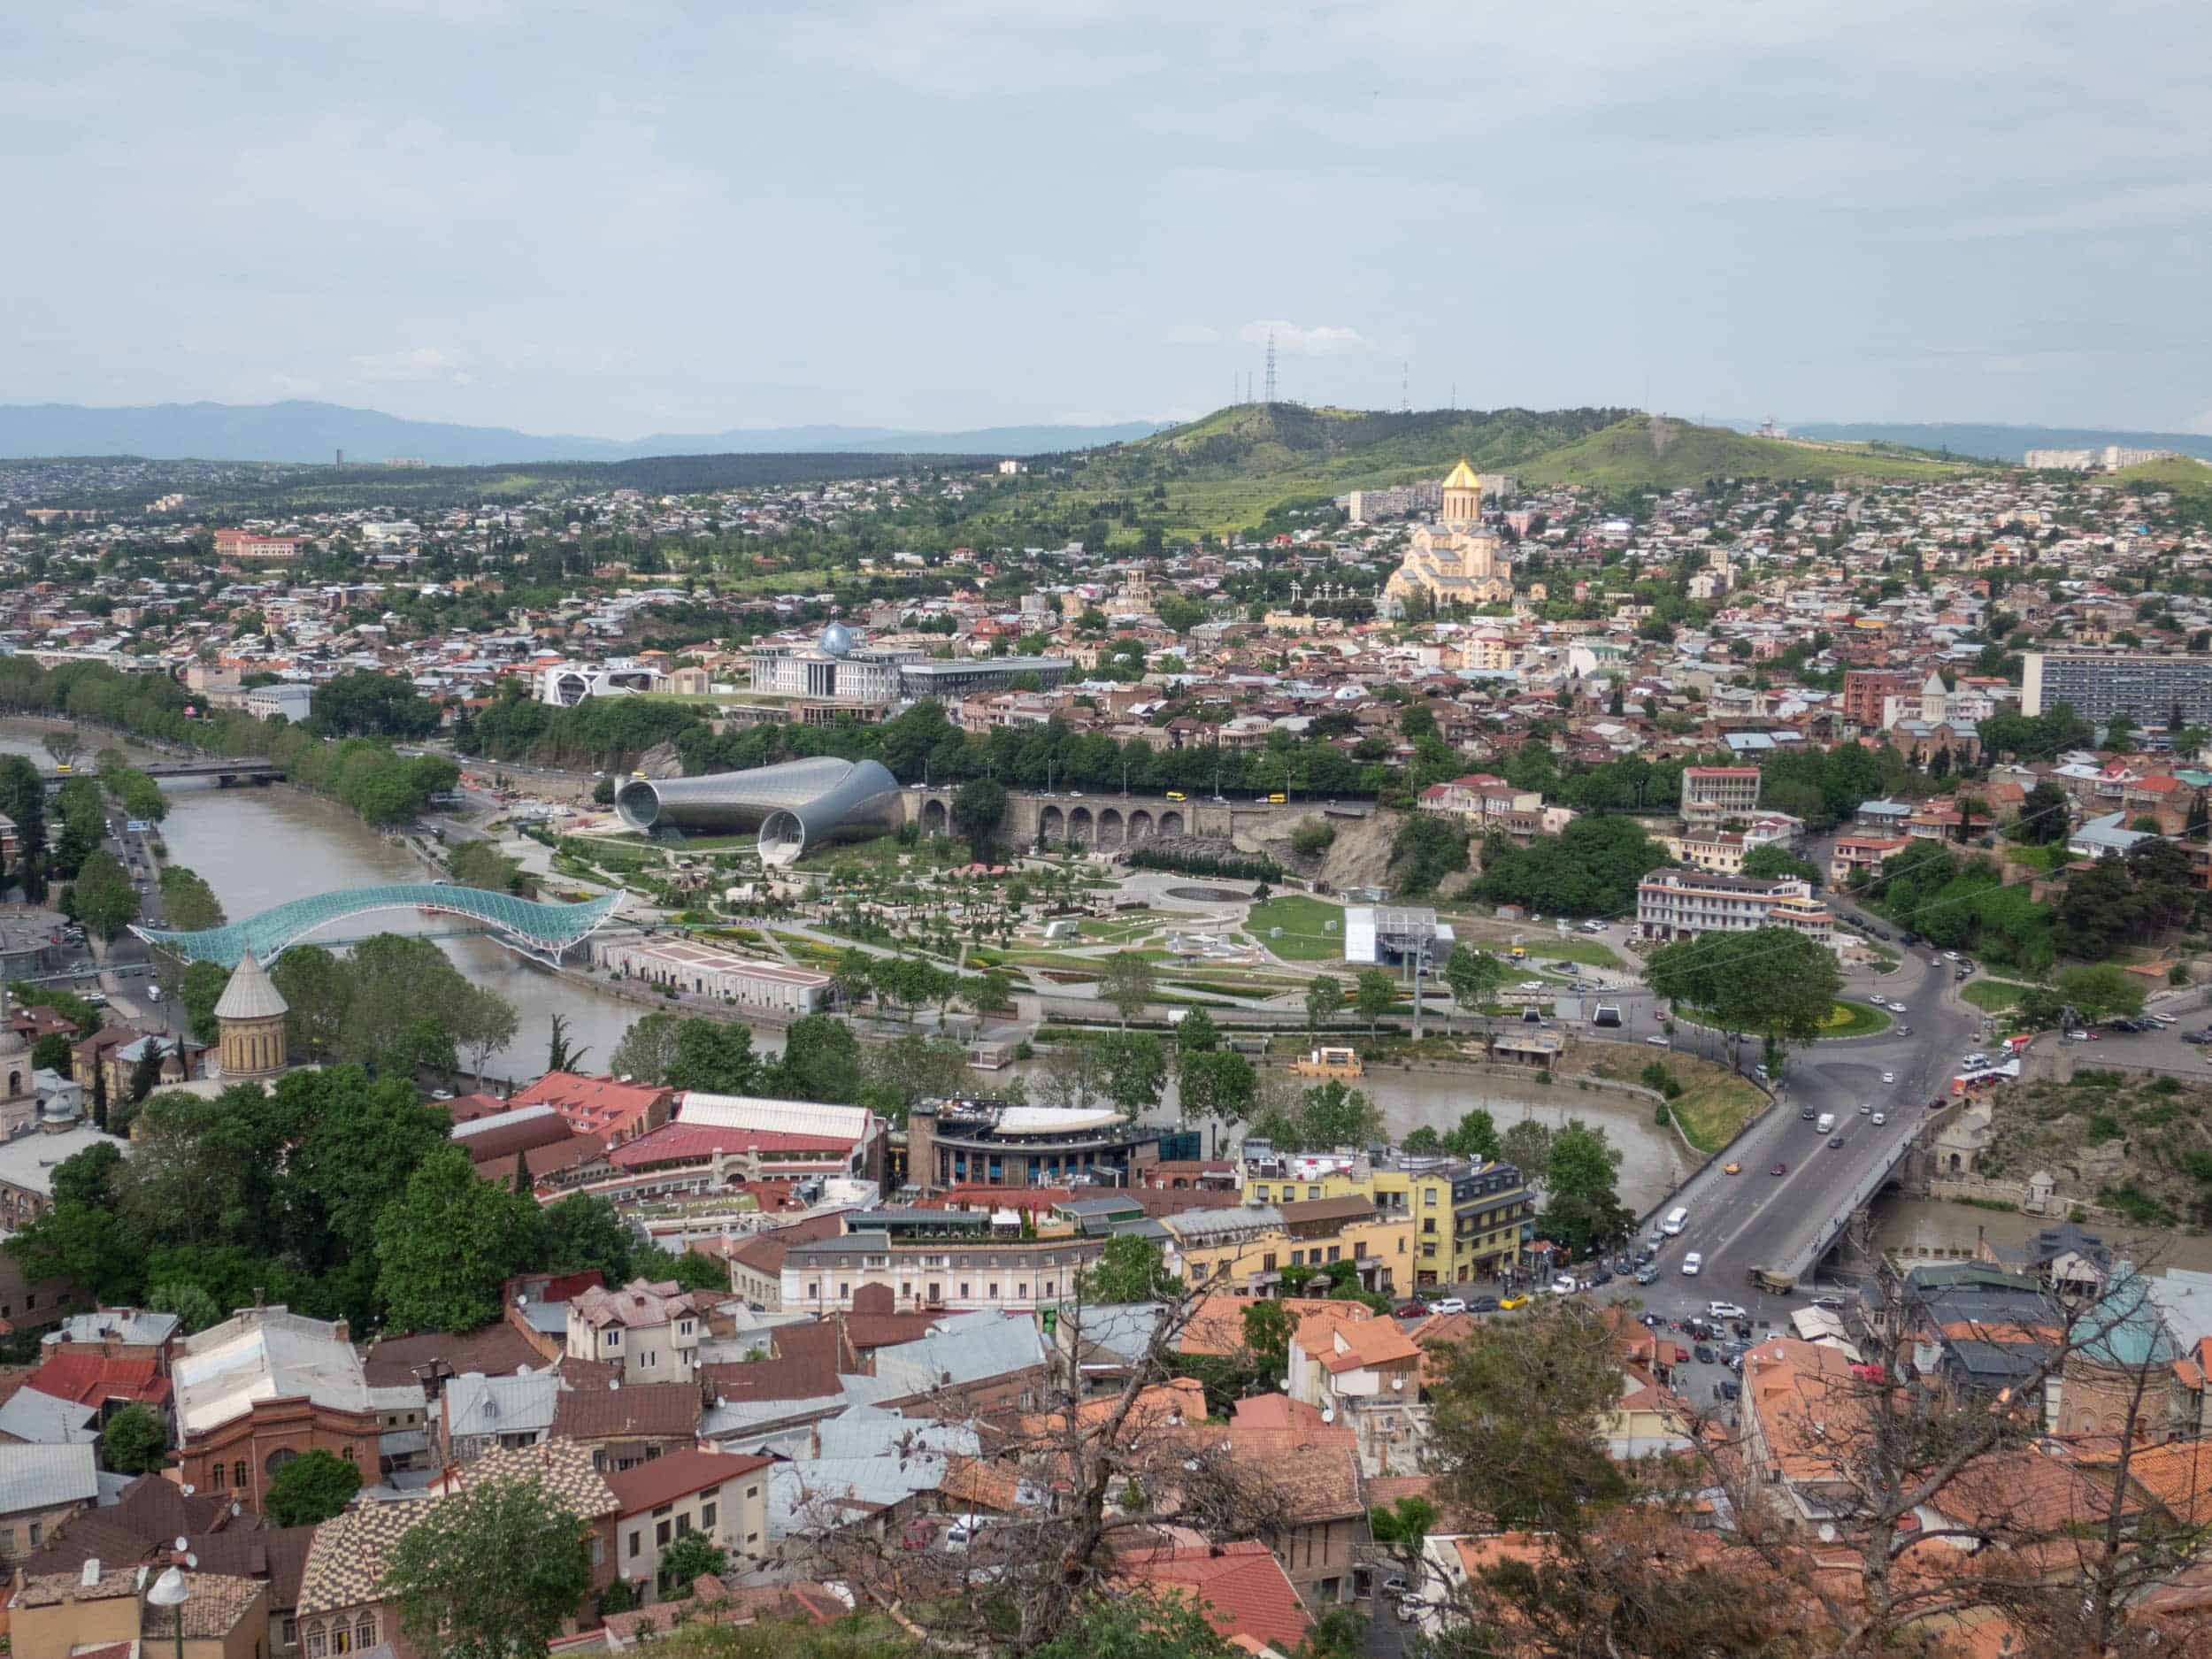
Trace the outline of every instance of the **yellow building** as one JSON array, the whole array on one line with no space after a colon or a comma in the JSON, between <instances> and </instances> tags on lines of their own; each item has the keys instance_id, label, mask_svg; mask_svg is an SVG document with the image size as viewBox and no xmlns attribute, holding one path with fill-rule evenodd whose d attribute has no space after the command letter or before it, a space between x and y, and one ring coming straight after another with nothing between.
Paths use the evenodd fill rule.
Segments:
<instances>
[{"instance_id":1,"label":"yellow building","mask_svg":"<svg viewBox=\"0 0 2212 1659\"><path fill-rule=\"evenodd\" d=\"M1410 1216L1380 1213L1367 1195L1345 1194L1279 1205L1256 1202L1228 1209L1187 1211L1164 1217L1161 1224L1171 1236L1170 1265L1188 1281L1240 1294L1275 1294L1286 1268L1324 1268L1343 1261L1354 1262L1361 1286L1388 1295L1402 1294L1413 1287L1414 1231Z\"/></svg>"},{"instance_id":2,"label":"yellow building","mask_svg":"<svg viewBox=\"0 0 2212 1659\"><path fill-rule=\"evenodd\" d=\"M1520 1263L1535 1210L1525 1179L1514 1165L1450 1157L1395 1157L1379 1164L1352 1154L1300 1158L1272 1155L1244 1163L1243 1197L1247 1204L1286 1204L1355 1196L1371 1202L1379 1216L1406 1220L1412 1227L1413 1288L1492 1278Z\"/></svg>"},{"instance_id":3,"label":"yellow building","mask_svg":"<svg viewBox=\"0 0 2212 1659\"><path fill-rule=\"evenodd\" d=\"M1501 538L1480 526L1481 483L1470 465L1463 457L1443 482L1441 510L1435 522L1414 526L1407 555L1385 586L1385 611L1401 610L1417 595L1425 595L1439 611L1455 605L1476 606L1506 603L1512 597L1511 563L1501 551Z\"/></svg>"}]
</instances>

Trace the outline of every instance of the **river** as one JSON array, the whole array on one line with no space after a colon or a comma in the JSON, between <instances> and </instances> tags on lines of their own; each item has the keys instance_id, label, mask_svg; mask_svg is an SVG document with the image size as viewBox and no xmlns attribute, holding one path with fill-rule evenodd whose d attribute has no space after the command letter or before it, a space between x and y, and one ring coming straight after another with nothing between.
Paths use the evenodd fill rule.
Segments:
<instances>
[{"instance_id":1,"label":"river","mask_svg":"<svg viewBox=\"0 0 2212 1659\"><path fill-rule=\"evenodd\" d=\"M1901 1197L1892 1193L1877 1201L1873 1210L1876 1243L1882 1249L1898 1251L1907 1262L1924 1252L1936 1259L1947 1259L1951 1252L1970 1252L1979 1237L1995 1244L2016 1248L2058 1218L1985 1210L1943 1200ZM2212 1272L2212 1235L2093 1223L2086 1229L2157 1277L2171 1268Z\"/></svg>"},{"instance_id":2,"label":"river","mask_svg":"<svg viewBox=\"0 0 2212 1659\"><path fill-rule=\"evenodd\" d=\"M295 899L347 888L426 879L414 856L334 802L285 787L221 788L211 783L181 782L169 786L170 813L161 827L170 862L191 869L207 881L233 920ZM1492 1110L1500 1129L1532 1116L1555 1127L1572 1115L1602 1125L1624 1154L1618 1187L1624 1202L1640 1213L1673 1187L1692 1162L1640 1102L1569 1084L1543 1087L1516 1078L1385 1070L1362 1082L1394 1139L1423 1125L1446 1130L1476 1105ZM445 936L436 942L468 979L506 997L518 1010L518 1036L489 1064L488 1075L528 1080L541 1072L553 1014L565 1016L571 1043L583 1047L588 1067L603 1066L629 1025L646 1011L634 1003L541 970L481 936ZM334 930L343 938L380 931L414 933L449 929L453 919L399 910L365 915ZM22 753L50 768L40 739L48 725L15 719L0 725L0 753ZM780 1028L755 1026L755 1045L765 1054L781 1050ZM1159 1118L1171 1122L1176 1103L1171 1085ZM125 741L117 743L133 759L158 758ZM87 731L87 753L114 741Z\"/></svg>"}]
</instances>

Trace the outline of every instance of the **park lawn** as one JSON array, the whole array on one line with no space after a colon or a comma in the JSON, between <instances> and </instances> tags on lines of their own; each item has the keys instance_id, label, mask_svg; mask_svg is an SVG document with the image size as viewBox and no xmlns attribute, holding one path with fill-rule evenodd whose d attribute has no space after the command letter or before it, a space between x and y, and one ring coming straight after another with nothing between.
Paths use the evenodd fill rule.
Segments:
<instances>
[{"instance_id":1,"label":"park lawn","mask_svg":"<svg viewBox=\"0 0 2212 1659\"><path fill-rule=\"evenodd\" d=\"M1164 913L1148 910L1106 918L1085 918L1079 922L1079 934L1084 941L1098 942L1115 942L1140 936L1162 927L1168 919Z\"/></svg>"},{"instance_id":2,"label":"park lawn","mask_svg":"<svg viewBox=\"0 0 2212 1659\"><path fill-rule=\"evenodd\" d=\"M1286 961L1334 961L1342 959L1343 908L1302 895L1277 895L1250 909L1244 931L1256 941ZM1271 929L1281 928L1280 937L1271 937Z\"/></svg>"},{"instance_id":3,"label":"park lawn","mask_svg":"<svg viewBox=\"0 0 2212 1659\"><path fill-rule=\"evenodd\" d=\"M2031 987L2013 982L1977 978L1960 987L1962 996L1972 1005L1987 1012L1999 1012L2012 1008Z\"/></svg>"},{"instance_id":4,"label":"park lawn","mask_svg":"<svg viewBox=\"0 0 2212 1659\"><path fill-rule=\"evenodd\" d=\"M1722 1065L1685 1054L1659 1054L1647 1049L1640 1055L1632 1050L1619 1055L1601 1055L1592 1061L1591 1071L1599 1077L1624 1083L1642 1084L1645 1069L1654 1063L1663 1065L1684 1092L1668 1103L1669 1110L1692 1144L1707 1154L1716 1153L1770 1104L1768 1096L1748 1079ZM1608 1044L1590 1047L1626 1048L1627 1045Z\"/></svg>"},{"instance_id":5,"label":"park lawn","mask_svg":"<svg viewBox=\"0 0 2212 1659\"><path fill-rule=\"evenodd\" d=\"M1843 999L1835 1002L1822 1023L1820 1035L1823 1040L1857 1037L1877 1033L1887 1028L1893 1022L1889 1013L1866 1003Z\"/></svg>"},{"instance_id":6,"label":"park lawn","mask_svg":"<svg viewBox=\"0 0 2212 1659\"><path fill-rule=\"evenodd\" d=\"M1563 961L1586 966L1604 968L1620 968L1622 960L1612 949L1600 941L1586 939L1570 939L1528 942L1524 948L1529 956L1540 959Z\"/></svg>"}]
</instances>

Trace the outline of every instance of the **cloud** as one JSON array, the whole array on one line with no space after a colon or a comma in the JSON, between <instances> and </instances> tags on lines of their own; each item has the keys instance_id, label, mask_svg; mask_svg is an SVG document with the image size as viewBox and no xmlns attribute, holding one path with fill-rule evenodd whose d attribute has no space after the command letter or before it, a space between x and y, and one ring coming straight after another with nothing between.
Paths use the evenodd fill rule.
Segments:
<instances>
[{"instance_id":1,"label":"cloud","mask_svg":"<svg viewBox=\"0 0 2212 1659\"><path fill-rule=\"evenodd\" d=\"M473 378L462 370L455 355L439 347L421 346L384 354L357 355L349 358L349 365L356 379L376 383L417 383L443 380L457 384L469 384Z\"/></svg>"},{"instance_id":2,"label":"cloud","mask_svg":"<svg viewBox=\"0 0 2212 1659\"><path fill-rule=\"evenodd\" d=\"M1340 356L1377 350L1376 344L1349 326L1329 325L1306 326L1283 319L1250 321L1239 329L1237 338L1245 343L1265 346L1271 335L1279 350L1310 357Z\"/></svg>"}]
</instances>

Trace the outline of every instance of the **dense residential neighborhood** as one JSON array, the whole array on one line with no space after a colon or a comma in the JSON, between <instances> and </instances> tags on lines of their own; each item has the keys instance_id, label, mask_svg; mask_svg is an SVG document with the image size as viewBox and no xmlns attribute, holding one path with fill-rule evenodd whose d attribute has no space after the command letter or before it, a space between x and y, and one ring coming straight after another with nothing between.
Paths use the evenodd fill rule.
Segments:
<instances>
[{"instance_id":1,"label":"dense residential neighborhood","mask_svg":"<svg viewBox=\"0 0 2212 1659\"><path fill-rule=\"evenodd\" d=\"M498 1628L530 1651L616 1651L703 1632L863 1629L922 1644L1186 1614L1185 1649L1345 1655L1501 1631L1495 1652L1552 1652L1672 1560L1709 1588L1671 1613L1694 1652L1782 1651L1808 1621L1954 1654L2115 1650L2200 1629L2212 1289L2186 1243L2211 1212L2181 1011L2201 1004L2212 757L2212 531L2193 480L1943 466L1624 490L1453 467L1271 510L1264 529L1179 537L1080 515L1033 543L1001 528L1065 479L1051 459L737 487L380 500L375 469L349 474L359 507L221 505L293 488L286 470L15 466L5 473L0 798L14 912L0 1118L0 1530L12 1651L34 1659L176 1640L212 1659L430 1655ZM372 827L418 879L246 906L176 856L165 821L243 802L262 785ZM1898 1192L1970 1217L1932 1246L1878 1233ZM526 964L494 983L431 924L501 943ZM338 941L318 930L398 911L417 929ZM619 1040L586 1047L576 1018L614 1018Z\"/></svg>"}]
</instances>

